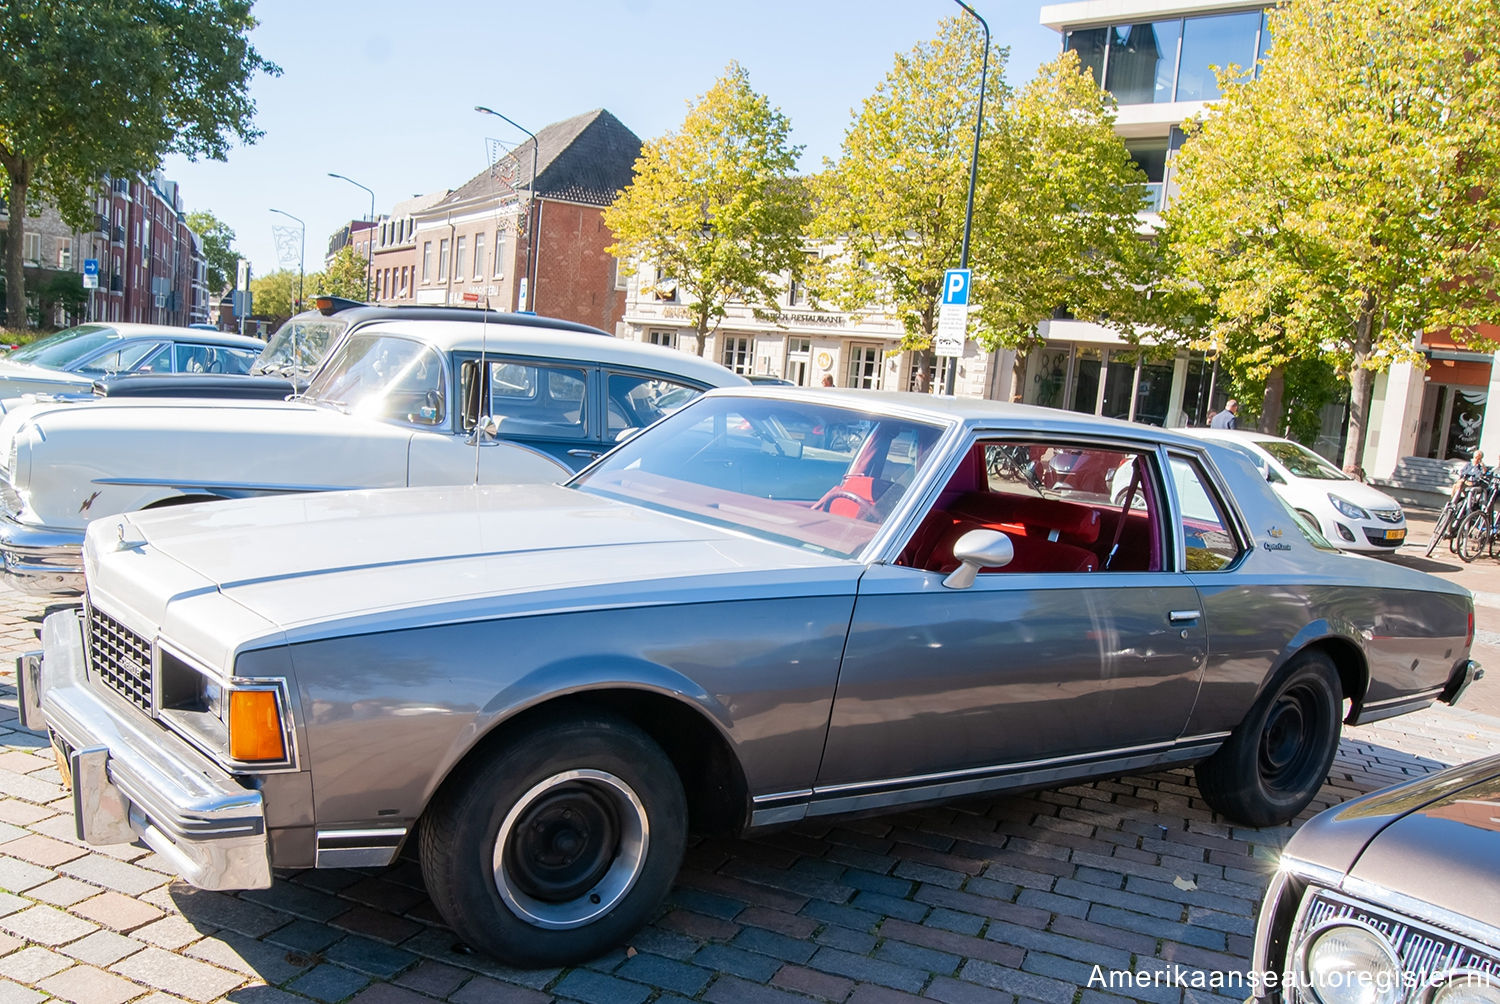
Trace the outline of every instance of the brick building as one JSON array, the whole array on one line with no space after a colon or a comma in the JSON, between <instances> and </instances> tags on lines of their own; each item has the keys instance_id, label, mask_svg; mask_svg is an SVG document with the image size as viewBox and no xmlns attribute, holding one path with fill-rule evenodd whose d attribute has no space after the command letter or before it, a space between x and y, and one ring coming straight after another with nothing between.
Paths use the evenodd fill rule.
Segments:
<instances>
[{"instance_id":1,"label":"brick building","mask_svg":"<svg viewBox=\"0 0 1500 1004\"><path fill-rule=\"evenodd\" d=\"M532 178L533 141L528 140L505 158L430 205L412 210L411 250L415 279L410 294L391 301L462 305L466 294L501 310L531 310L613 331L624 313L625 289L618 279L615 260L605 250L614 240L603 222L603 211L630 181L641 141L609 112L599 109L545 127L536 136L536 171ZM534 263L528 235L537 233ZM535 290L530 289L529 269L535 272ZM381 261L382 281L388 265Z\"/></svg>"},{"instance_id":2,"label":"brick building","mask_svg":"<svg viewBox=\"0 0 1500 1004\"><path fill-rule=\"evenodd\" d=\"M94 197L94 228L76 232L65 224L54 207L42 205L38 216L28 218L25 228L28 300L45 309L41 326L60 327L88 320L155 322L180 325L207 320L210 311L202 240L188 228L178 185L158 172L148 177L104 179ZM52 276L71 273L81 275L87 258L99 261L99 287L86 295L84 308L75 311L45 303L45 290ZM0 207L0 222L7 215Z\"/></svg>"},{"instance_id":3,"label":"brick building","mask_svg":"<svg viewBox=\"0 0 1500 1004\"><path fill-rule=\"evenodd\" d=\"M416 282L416 226L413 214L428 208L449 196L452 190L418 196L396 203L389 216L382 218L377 234L373 260L374 273L373 298L381 304L415 303Z\"/></svg>"}]
</instances>

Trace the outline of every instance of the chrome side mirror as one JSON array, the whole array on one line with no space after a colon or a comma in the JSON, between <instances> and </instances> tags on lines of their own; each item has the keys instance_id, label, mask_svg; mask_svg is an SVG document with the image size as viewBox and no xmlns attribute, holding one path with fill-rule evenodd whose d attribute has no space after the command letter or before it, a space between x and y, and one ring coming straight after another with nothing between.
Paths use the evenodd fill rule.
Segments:
<instances>
[{"instance_id":1,"label":"chrome side mirror","mask_svg":"<svg viewBox=\"0 0 1500 1004\"><path fill-rule=\"evenodd\" d=\"M491 445L495 443L498 430L498 424L490 415L480 415L470 435L466 441L466 445L473 446Z\"/></svg>"},{"instance_id":2,"label":"chrome side mirror","mask_svg":"<svg viewBox=\"0 0 1500 1004\"><path fill-rule=\"evenodd\" d=\"M945 588L964 589L972 586L980 568L999 568L1007 565L1014 559L1014 550L1011 540L1003 532L987 529L974 529L963 534L954 545L954 557L962 563L942 581Z\"/></svg>"}]
</instances>

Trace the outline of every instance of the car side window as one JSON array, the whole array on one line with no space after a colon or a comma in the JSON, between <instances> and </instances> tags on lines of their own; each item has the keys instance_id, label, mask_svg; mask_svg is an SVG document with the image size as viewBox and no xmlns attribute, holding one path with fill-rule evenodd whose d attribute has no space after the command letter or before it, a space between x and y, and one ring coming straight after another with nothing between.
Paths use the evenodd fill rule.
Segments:
<instances>
[{"instance_id":1,"label":"car side window","mask_svg":"<svg viewBox=\"0 0 1500 1004\"><path fill-rule=\"evenodd\" d=\"M606 430L607 438L612 440L621 432L628 429L645 427L686 404L702 393L701 389L661 376L634 374L610 373L607 380L606 409L607 413Z\"/></svg>"},{"instance_id":2,"label":"car side window","mask_svg":"<svg viewBox=\"0 0 1500 1004\"><path fill-rule=\"evenodd\" d=\"M162 353L158 350L166 351L166 356L163 364L151 372L171 372L170 346L160 346L156 342L147 341L128 343L96 357L77 367L77 372L100 375L127 372L142 372L141 364L149 355L153 357Z\"/></svg>"},{"instance_id":3,"label":"car side window","mask_svg":"<svg viewBox=\"0 0 1500 1004\"><path fill-rule=\"evenodd\" d=\"M1197 462L1186 457L1174 455L1169 459L1180 508L1179 532L1184 543L1185 571L1215 571L1225 568L1234 562L1243 550L1232 530L1226 511Z\"/></svg>"},{"instance_id":4,"label":"car side window","mask_svg":"<svg viewBox=\"0 0 1500 1004\"><path fill-rule=\"evenodd\" d=\"M492 361L489 370L489 414L496 424L496 434L500 436L529 436L581 438L586 434L586 403L587 375L583 368L558 365L543 365L514 361Z\"/></svg>"},{"instance_id":5,"label":"car side window","mask_svg":"<svg viewBox=\"0 0 1500 1004\"><path fill-rule=\"evenodd\" d=\"M1159 571L1163 566L1162 500L1153 452L1116 446L1026 437L1009 439L981 439L971 446L942 490L934 506L901 553L896 563L946 573L959 567L952 550L958 539L973 529L1000 531L1012 542L1014 556L1006 566L981 570L985 573Z\"/></svg>"},{"instance_id":6,"label":"car side window","mask_svg":"<svg viewBox=\"0 0 1500 1004\"><path fill-rule=\"evenodd\" d=\"M169 344L160 346L154 351L144 357L129 370L134 373L141 373L170 374L174 372L173 365L173 346Z\"/></svg>"}]
</instances>

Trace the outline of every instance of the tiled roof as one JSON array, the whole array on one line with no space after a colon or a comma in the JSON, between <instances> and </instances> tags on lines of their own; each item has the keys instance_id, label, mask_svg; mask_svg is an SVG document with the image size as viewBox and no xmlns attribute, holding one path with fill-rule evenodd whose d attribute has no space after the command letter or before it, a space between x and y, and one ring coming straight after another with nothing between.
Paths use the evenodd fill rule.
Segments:
<instances>
[{"instance_id":1,"label":"tiled roof","mask_svg":"<svg viewBox=\"0 0 1500 1004\"><path fill-rule=\"evenodd\" d=\"M599 109L549 125L537 134L537 193L542 196L600 206L611 205L620 190L630 183L641 146L639 138L608 111ZM488 167L449 194L438 205L454 204L531 188L532 142L530 138L510 152L516 162L514 186L500 181Z\"/></svg>"}]
</instances>

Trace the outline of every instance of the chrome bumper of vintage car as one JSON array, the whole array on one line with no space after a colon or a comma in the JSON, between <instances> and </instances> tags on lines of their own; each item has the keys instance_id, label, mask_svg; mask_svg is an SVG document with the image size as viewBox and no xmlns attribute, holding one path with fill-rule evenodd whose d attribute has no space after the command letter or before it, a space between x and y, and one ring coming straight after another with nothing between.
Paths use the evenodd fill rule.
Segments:
<instances>
[{"instance_id":1,"label":"chrome bumper of vintage car","mask_svg":"<svg viewBox=\"0 0 1500 1004\"><path fill-rule=\"evenodd\" d=\"M43 651L24 654L17 663L18 695L22 722L28 729L46 729L71 775L78 838L94 845L142 840L171 863L185 880L202 889L268 888L272 879L262 794L239 785L234 778L179 739L124 704L89 685L80 620L76 611L70 609L50 615L43 624Z\"/></svg>"},{"instance_id":2,"label":"chrome bumper of vintage car","mask_svg":"<svg viewBox=\"0 0 1500 1004\"><path fill-rule=\"evenodd\" d=\"M1476 661L1468 660L1456 668L1443 692L1439 696L1438 700L1451 705L1456 705L1466 690L1475 682L1483 678L1485 672Z\"/></svg>"},{"instance_id":3,"label":"chrome bumper of vintage car","mask_svg":"<svg viewBox=\"0 0 1500 1004\"><path fill-rule=\"evenodd\" d=\"M11 588L27 593L47 595L81 593L84 587L82 549L84 535L82 530L59 530L20 523L7 514L0 514L0 576Z\"/></svg>"}]
</instances>

